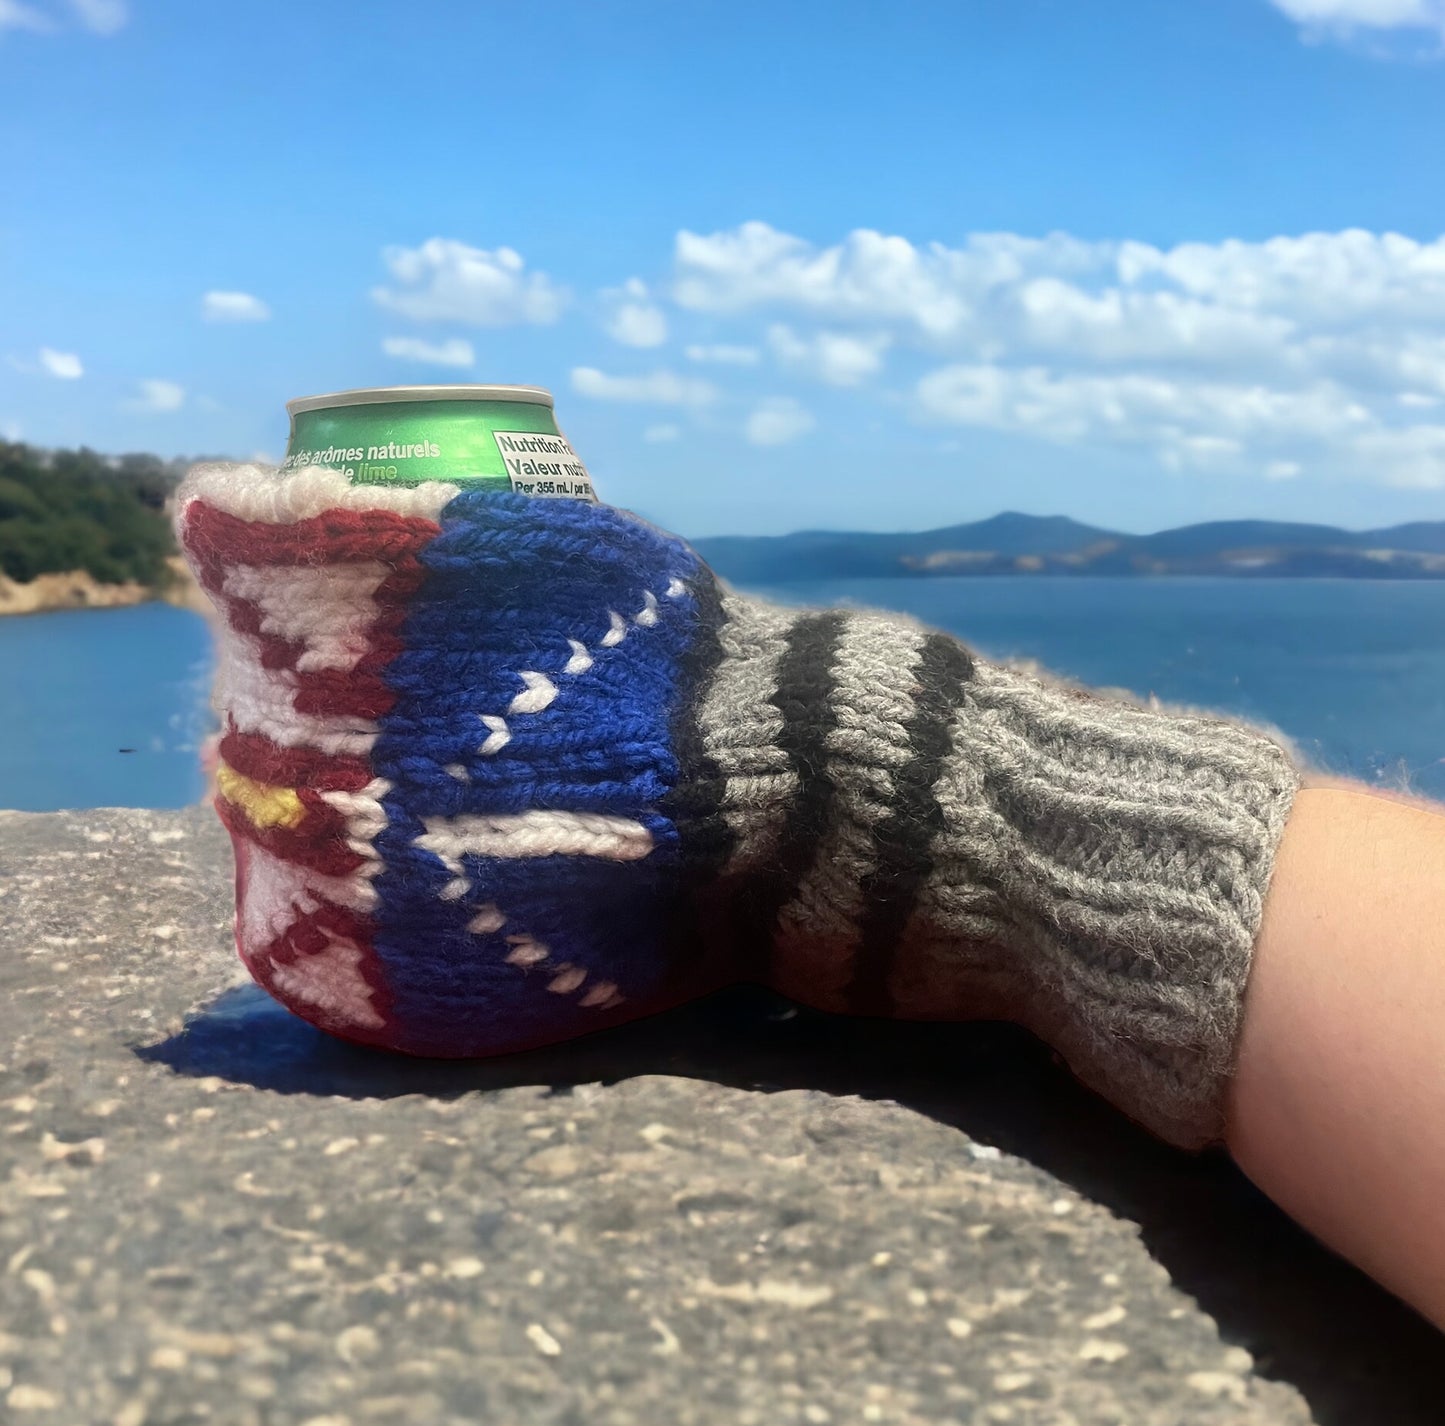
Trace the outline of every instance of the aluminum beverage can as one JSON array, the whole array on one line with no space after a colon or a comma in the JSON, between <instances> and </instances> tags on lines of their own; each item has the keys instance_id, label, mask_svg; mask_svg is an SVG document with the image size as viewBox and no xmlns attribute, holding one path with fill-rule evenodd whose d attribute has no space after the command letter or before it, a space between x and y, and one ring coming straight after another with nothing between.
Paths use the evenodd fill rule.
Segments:
<instances>
[{"instance_id":1,"label":"aluminum beverage can","mask_svg":"<svg viewBox=\"0 0 1445 1426\"><path fill-rule=\"evenodd\" d=\"M534 386L442 385L358 389L288 401L290 430L283 473L317 465L341 471L354 484L411 486L430 481L450 482L471 489L514 491L532 496L597 500L588 471L556 424L551 393Z\"/></svg>"}]
</instances>

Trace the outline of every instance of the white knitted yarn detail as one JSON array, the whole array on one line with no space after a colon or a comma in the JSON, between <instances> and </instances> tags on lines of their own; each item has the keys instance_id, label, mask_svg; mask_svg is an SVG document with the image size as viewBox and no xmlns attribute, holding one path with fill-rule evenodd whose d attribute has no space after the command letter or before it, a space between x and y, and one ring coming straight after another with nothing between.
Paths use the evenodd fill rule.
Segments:
<instances>
[{"instance_id":1,"label":"white knitted yarn detail","mask_svg":"<svg viewBox=\"0 0 1445 1426\"><path fill-rule=\"evenodd\" d=\"M513 697L506 711L508 716L541 713L554 702L560 691L552 677L535 670L520 670L518 676L524 685L523 690ZM479 720L488 730L488 736L476 750L481 756L492 756L512 741L512 733L505 717L495 714L478 714ZM566 641L572 653L559 672L571 677L580 676L594 667L595 658L582 641L569 637ZM616 611L608 610L609 628L599 641L599 648L611 648L621 643L628 633L629 621ZM650 590L643 590L643 606L630 622L638 627L649 628L657 626L659 600ZM674 577L666 588L665 597L677 599L688 592L687 586Z\"/></svg>"},{"instance_id":2,"label":"white knitted yarn detail","mask_svg":"<svg viewBox=\"0 0 1445 1426\"><path fill-rule=\"evenodd\" d=\"M476 935L488 934L498 931L507 923L507 919L495 903L488 903L478 908L466 927L470 933Z\"/></svg>"},{"instance_id":3,"label":"white knitted yarn detail","mask_svg":"<svg viewBox=\"0 0 1445 1426\"><path fill-rule=\"evenodd\" d=\"M602 814L531 808L523 813L506 815L476 814L422 819L427 830L415 839L416 845L436 855L455 876L463 876L462 859L467 856L525 858L559 855L585 856L614 861L632 861L646 858L654 847L652 832L641 822Z\"/></svg>"},{"instance_id":4,"label":"white knitted yarn detail","mask_svg":"<svg viewBox=\"0 0 1445 1426\"><path fill-rule=\"evenodd\" d=\"M299 672L327 669L350 670L371 648L369 633L378 615L374 594L392 570L380 560L345 564L288 568L239 565L226 569L221 590L226 595L251 602L260 610L260 632L305 646L294 665Z\"/></svg>"},{"instance_id":5,"label":"white knitted yarn detail","mask_svg":"<svg viewBox=\"0 0 1445 1426\"><path fill-rule=\"evenodd\" d=\"M505 959L506 963L518 966L529 967L545 963L550 957L550 947L526 934L517 934L506 938L511 949Z\"/></svg>"},{"instance_id":6,"label":"white knitted yarn detail","mask_svg":"<svg viewBox=\"0 0 1445 1426\"><path fill-rule=\"evenodd\" d=\"M378 897L369 882L329 876L276 857L254 843L246 849L247 887L238 908L240 940L249 954L256 956L300 918L315 913L325 901L364 913L373 911ZM374 1028L384 1023L372 1003L372 989L358 970L363 956L353 941L328 932L329 944L319 951L300 956L290 965L268 960L267 967L277 987L308 1003L324 1007L333 1017L359 1027Z\"/></svg>"},{"instance_id":7,"label":"white knitted yarn detail","mask_svg":"<svg viewBox=\"0 0 1445 1426\"><path fill-rule=\"evenodd\" d=\"M477 750L481 755L490 756L499 751L511 741L511 735L505 719L496 715L480 715L480 720L490 733Z\"/></svg>"},{"instance_id":8,"label":"white knitted yarn detail","mask_svg":"<svg viewBox=\"0 0 1445 1426\"><path fill-rule=\"evenodd\" d=\"M393 790L393 783L378 776L359 791L332 791L319 794L322 800L347 818L347 847L365 860L350 875L359 878L366 889L370 891L370 884L384 869L384 864L375 846L375 838L388 826L388 817L381 800Z\"/></svg>"},{"instance_id":9,"label":"white knitted yarn detail","mask_svg":"<svg viewBox=\"0 0 1445 1426\"><path fill-rule=\"evenodd\" d=\"M550 947L525 932L506 937L511 949L505 958L506 963L530 971L536 970L550 976L545 988L551 994L572 995L586 986L587 990L577 1003L586 1008L609 1009L623 1002L624 998L612 981L589 981L589 973L585 968L570 962L559 962L553 958Z\"/></svg>"},{"instance_id":10,"label":"white knitted yarn detail","mask_svg":"<svg viewBox=\"0 0 1445 1426\"><path fill-rule=\"evenodd\" d=\"M551 994L572 995L586 987L586 992L577 1003L584 1008L609 1009L625 1001L614 982L608 981L589 981L589 972L583 967L555 960L548 945L527 933L519 933L505 937L510 949L505 958L506 963L529 971L537 971L550 977L545 988Z\"/></svg>"},{"instance_id":11,"label":"white knitted yarn detail","mask_svg":"<svg viewBox=\"0 0 1445 1426\"><path fill-rule=\"evenodd\" d=\"M320 1007L328 1012L333 1021L340 1021L355 1027L375 1029L386 1023L371 1002L371 989L359 969L365 958L362 950L349 938L331 936L328 945L320 951L298 957L293 963L271 962L269 969L273 984L288 997Z\"/></svg>"},{"instance_id":12,"label":"white knitted yarn detail","mask_svg":"<svg viewBox=\"0 0 1445 1426\"><path fill-rule=\"evenodd\" d=\"M178 528L190 503L198 499L239 519L280 524L294 523L336 509L355 511L386 510L405 517L436 520L445 506L461 492L457 485L441 482L427 482L415 487L356 485L340 471L314 465L287 474L258 464L199 464L188 473L177 491L175 510Z\"/></svg>"},{"instance_id":13,"label":"white knitted yarn detail","mask_svg":"<svg viewBox=\"0 0 1445 1426\"><path fill-rule=\"evenodd\" d=\"M525 690L514 697L507 710L508 715L541 712L557 698L558 690L556 684L545 674L530 670L520 671L519 676L526 686Z\"/></svg>"},{"instance_id":14,"label":"white knitted yarn detail","mask_svg":"<svg viewBox=\"0 0 1445 1426\"><path fill-rule=\"evenodd\" d=\"M324 717L299 713L294 709L295 676L290 670L263 668L256 640L229 630L219 640L215 701L240 731L259 734L284 747L310 747L332 755L368 755L380 730L375 721L358 717Z\"/></svg>"},{"instance_id":15,"label":"white knitted yarn detail","mask_svg":"<svg viewBox=\"0 0 1445 1426\"><path fill-rule=\"evenodd\" d=\"M601 638L601 644L605 647L613 647L619 644L625 639L627 632L627 622L620 614L613 610L608 610L610 626L608 632Z\"/></svg>"}]
</instances>

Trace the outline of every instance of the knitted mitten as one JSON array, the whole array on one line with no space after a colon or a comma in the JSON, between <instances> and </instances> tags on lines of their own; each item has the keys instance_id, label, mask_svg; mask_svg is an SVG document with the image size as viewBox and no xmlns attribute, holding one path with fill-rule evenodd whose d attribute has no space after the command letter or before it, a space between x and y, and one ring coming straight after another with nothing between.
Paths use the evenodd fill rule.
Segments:
<instances>
[{"instance_id":1,"label":"knitted mitten","mask_svg":"<svg viewBox=\"0 0 1445 1426\"><path fill-rule=\"evenodd\" d=\"M1253 939L1297 775L1283 747L1243 725L1160 712L1042 681L977 658L954 639L894 616L781 609L725 591L686 544L608 506L459 491L455 486L357 487L328 469L278 476L252 468L200 467L182 488L177 521L187 557L224 618L217 700L224 717L217 806L236 843L239 950L258 981L296 1012L340 1036L423 1054L479 1056L548 1043L655 1010L734 979L757 978L821 1009L921 1018L1013 1018L1059 1049L1079 1076L1166 1139L1195 1148L1219 1137Z\"/></svg>"}]
</instances>

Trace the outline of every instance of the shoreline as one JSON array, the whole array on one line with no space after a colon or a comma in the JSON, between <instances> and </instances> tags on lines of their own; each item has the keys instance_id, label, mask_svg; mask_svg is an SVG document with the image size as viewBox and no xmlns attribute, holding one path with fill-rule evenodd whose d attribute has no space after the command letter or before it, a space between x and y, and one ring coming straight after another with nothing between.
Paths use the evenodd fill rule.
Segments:
<instances>
[{"instance_id":1,"label":"shoreline","mask_svg":"<svg viewBox=\"0 0 1445 1426\"><path fill-rule=\"evenodd\" d=\"M0 618L129 607L160 601L210 619L215 615L214 607L179 556L171 556L168 562L176 577L166 589L131 582L119 584L102 583L85 571L48 573L24 584L0 573ZM925 575L906 570L891 574L811 575L803 579L756 579L738 587L785 592L790 586L835 582L860 582L903 580L921 585L959 580L1025 578L1036 581L1103 580L1133 580L1143 583L1176 580L1215 580L1275 582L1303 581L1383 584L1442 583L1441 575L1278 574L1254 575L1194 572L1097 574L1058 571L993 573L974 572Z\"/></svg>"},{"instance_id":2,"label":"shoreline","mask_svg":"<svg viewBox=\"0 0 1445 1426\"><path fill-rule=\"evenodd\" d=\"M115 584L102 583L85 571L46 573L29 582L14 581L0 572L0 617L17 617L43 613L130 607L152 602L162 602L208 617L213 613L210 603L182 560L174 555L168 562L176 578L167 588L159 588L134 582Z\"/></svg>"}]
</instances>

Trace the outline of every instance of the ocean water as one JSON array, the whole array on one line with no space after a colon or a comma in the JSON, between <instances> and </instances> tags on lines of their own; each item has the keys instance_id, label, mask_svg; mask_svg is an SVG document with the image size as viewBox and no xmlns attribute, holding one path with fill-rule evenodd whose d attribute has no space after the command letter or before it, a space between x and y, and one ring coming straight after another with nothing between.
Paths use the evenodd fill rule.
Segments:
<instances>
[{"instance_id":1,"label":"ocean water","mask_svg":"<svg viewBox=\"0 0 1445 1426\"><path fill-rule=\"evenodd\" d=\"M1268 722L1288 733L1311 760L1331 770L1445 799L1445 582L979 578L818 582L759 592L791 603L852 605L900 610L957 634L986 655L1030 658L1073 678ZM200 617L159 604L134 608L0 618L0 806L33 810L111 805L177 807L203 794L198 748L211 724L208 701L211 660L208 629Z\"/></svg>"},{"instance_id":2,"label":"ocean water","mask_svg":"<svg viewBox=\"0 0 1445 1426\"><path fill-rule=\"evenodd\" d=\"M36 811L103 806L180 807L198 800L204 793L199 746L212 724L208 701L212 667L210 633L201 616L160 603L127 608L73 611L0 618L0 807Z\"/></svg>"}]
</instances>

